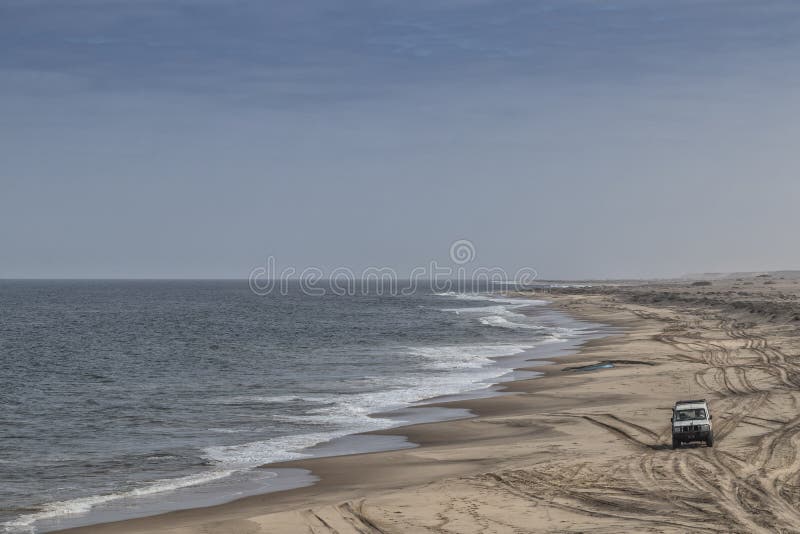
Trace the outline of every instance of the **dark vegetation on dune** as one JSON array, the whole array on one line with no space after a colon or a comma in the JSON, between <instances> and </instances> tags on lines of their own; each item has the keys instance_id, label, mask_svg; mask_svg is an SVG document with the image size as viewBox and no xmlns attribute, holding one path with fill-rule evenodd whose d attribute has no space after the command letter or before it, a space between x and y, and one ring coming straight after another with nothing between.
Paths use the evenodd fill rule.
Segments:
<instances>
[{"instance_id":1,"label":"dark vegetation on dune","mask_svg":"<svg viewBox=\"0 0 800 534\"><path fill-rule=\"evenodd\" d=\"M789 322L800 321L800 303L797 295L782 291L778 288L761 293L756 286L743 281L726 289L706 289L708 285L692 283L639 286L596 286L588 288L560 288L551 292L565 294L613 294L615 299L625 302L646 305L653 304L658 305L690 307L712 307L739 314L743 320L749 315L760 316L772 322ZM775 285L768 280L762 284Z\"/></svg>"}]
</instances>

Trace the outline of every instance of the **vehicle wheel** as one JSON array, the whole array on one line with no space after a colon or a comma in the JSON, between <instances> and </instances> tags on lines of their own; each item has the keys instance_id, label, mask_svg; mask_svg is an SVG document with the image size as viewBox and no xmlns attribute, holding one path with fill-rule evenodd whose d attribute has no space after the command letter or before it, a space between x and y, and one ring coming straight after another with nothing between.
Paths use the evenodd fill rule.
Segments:
<instances>
[{"instance_id":1,"label":"vehicle wheel","mask_svg":"<svg viewBox=\"0 0 800 534\"><path fill-rule=\"evenodd\" d=\"M707 447L713 447L714 440L713 435L713 434L709 434L707 438L706 439L706 443Z\"/></svg>"},{"instance_id":2,"label":"vehicle wheel","mask_svg":"<svg viewBox=\"0 0 800 534\"><path fill-rule=\"evenodd\" d=\"M679 440L673 439L672 442L672 449L674 450L678 448L679 448L680 444L681 444Z\"/></svg>"}]
</instances>

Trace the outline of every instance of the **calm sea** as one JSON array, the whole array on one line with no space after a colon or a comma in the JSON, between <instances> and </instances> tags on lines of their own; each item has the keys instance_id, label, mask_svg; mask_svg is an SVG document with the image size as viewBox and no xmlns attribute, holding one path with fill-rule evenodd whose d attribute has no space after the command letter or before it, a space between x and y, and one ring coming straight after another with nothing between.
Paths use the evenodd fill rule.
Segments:
<instances>
[{"instance_id":1,"label":"calm sea","mask_svg":"<svg viewBox=\"0 0 800 534\"><path fill-rule=\"evenodd\" d=\"M180 507L181 503L210 504L250 492L267 491L281 478L257 465L308 456L307 448L344 435L398 425L399 419L369 415L404 408L424 399L482 389L508 375L510 368L493 358L521 355L533 347L581 337L591 326L548 313L540 301L420 290L412 295L308 296L294 288L285 295L255 296L244 281L1 281L0 294L0 532L33 532L80 523L81 518L97 521Z\"/></svg>"}]
</instances>

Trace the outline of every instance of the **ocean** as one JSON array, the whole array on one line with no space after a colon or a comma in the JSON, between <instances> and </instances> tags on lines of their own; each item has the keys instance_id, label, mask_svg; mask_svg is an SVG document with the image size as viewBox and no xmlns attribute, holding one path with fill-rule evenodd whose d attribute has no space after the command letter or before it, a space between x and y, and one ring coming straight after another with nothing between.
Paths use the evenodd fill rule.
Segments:
<instances>
[{"instance_id":1,"label":"ocean","mask_svg":"<svg viewBox=\"0 0 800 534\"><path fill-rule=\"evenodd\" d=\"M510 298L489 294L438 292L421 289L409 295L378 294L377 288L358 295L309 296L293 285L283 294L255 295L245 281L0 281L0 530L11 533L43 531L221 502L249 494L314 483L314 475L300 470L255 469L263 464L318 455L414 445L394 439L354 439L345 436L417 421L467 416L459 410L407 410L432 397L493 394L495 382L532 375L514 373L537 348L571 346L593 333L595 326L569 318L546 307L543 300Z\"/></svg>"}]
</instances>

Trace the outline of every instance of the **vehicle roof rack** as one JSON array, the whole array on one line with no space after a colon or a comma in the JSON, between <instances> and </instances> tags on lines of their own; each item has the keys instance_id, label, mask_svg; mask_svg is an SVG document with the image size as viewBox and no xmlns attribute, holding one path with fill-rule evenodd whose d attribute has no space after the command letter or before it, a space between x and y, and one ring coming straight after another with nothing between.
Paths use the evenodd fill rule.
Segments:
<instances>
[{"instance_id":1,"label":"vehicle roof rack","mask_svg":"<svg viewBox=\"0 0 800 534\"><path fill-rule=\"evenodd\" d=\"M695 400L679 400L675 402L675 405L682 404L687 404L706 403L706 399L697 399Z\"/></svg>"}]
</instances>

